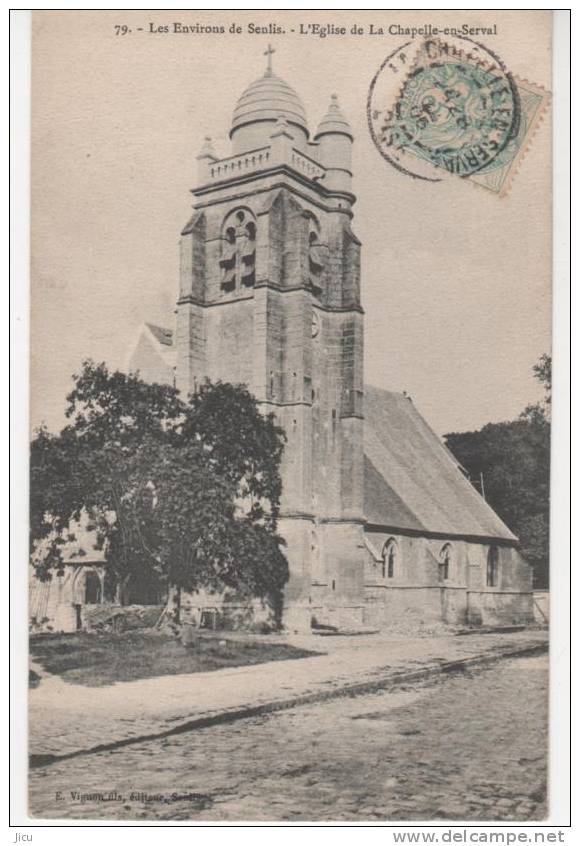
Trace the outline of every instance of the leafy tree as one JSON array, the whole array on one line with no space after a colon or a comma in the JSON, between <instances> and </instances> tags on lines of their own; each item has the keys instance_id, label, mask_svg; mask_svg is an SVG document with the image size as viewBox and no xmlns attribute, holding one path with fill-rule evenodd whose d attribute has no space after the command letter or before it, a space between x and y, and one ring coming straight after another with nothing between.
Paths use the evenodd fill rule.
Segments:
<instances>
[{"instance_id":1,"label":"leafy tree","mask_svg":"<svg viewBox=\"0 0 580 846\"><path fill-rule=\"evenodd\" d=\"M550 421L551 409L551 396L552 382L551 367L552 363L551 358L548 354L543 354L538 361L532 368L535 376L542 385L544 389L545 396L543 401L533 404L527 406L519 417L541 423Z\"/></svg>"},{"instance_id":2,"label":"leafy tree","mask_svg":"<svg viewBox=\"0 0 580 846\"><path fill-rule=\"evenodd\" d=\"M282 589L288 577L287 563L281 551L282 540L275 534L275 522L270 515L266 521L256 516L256 509L248 510L240 506L238 481L233 470L228 474L217 471L204 443L183 443L143 443L130 462L128 482L120 511L141 540L142 548L149 553L152 565L170 587L167 614L171 621L178 622L181 590L193 591L203 589L219 593L228 588L245 597L261 597L269 601L274 610L280 607Z\"/></svg>"},{"instance_id":3,"label":"leafy tree","mask_svg":"<svg viewBox=\"0 0 580 846\"><path fill-rule=\"evenodd\" d=\"M105 365L85 360L80 374L73 376L74 386L67 398L66 416L70 421L57 436L42 428L36 433L31 446L30 480L31 500L31 542L33 546L41 538L52 538L47 555L35 564L39 578L49 578L54 566L60 566L60 547L70 521L79 520L83 507L94 516L101 542L109 545L109 566L118 584L124 583L143 569L143 549L132 523L123 518L122 499L126 484L127 462L146 437L160 440L175 437L183 406L174 388L161 385L148 385L134 376L121 373L109 373ZM118 515L114 523L110 518L111 513Z\"/></svg>"},{"instance_id":4,"label":"leafy tree","mask_svg":"<svg viewBox=\"0 0 580 846\"><path fill-rule=\"evenodd\" d=\"M206 381L190 398L183 427L183 433L186 438L195 438L201 441L211 457L212 465L236 486L238 496L247 502L251 519L261 521L271 528L275 528L278 516L281 491L281 480L279 469L283 449L284 431L275 424L274 414L263 416L258 412L256 400L244 387L223 383L212 384Z\"/></svg>"},{"instance_id":5,"label":"leafy tree","mask_svg":"<svg viewBox=\"0 0 580 846\"><path fill-rule=\"evenodd\" d=\"M476 484L483 475L486 500L515 534L519 537L522 554L533 566L536 587L546 587L548 583L549 531L550 441L551 358L544 354L534 368L534 373L545 388L546 395L543 402L528 406L516 420L494 424L488 424L478 431L446 434L445 439L448 446Z\"/></svg>"},{"instance_id":6,"label":"leafy tree","mask_svg":"<svg viewBox=\"0 0 580 846\"><path fill-rule=\"evenodd\" d=\"M276 532L281 486L279 468L284 436L271 415L261 416L256 401L243 386L207 383L185 403L170 386L146 384L134 374L110 373L104 365L86 361L68 397L67 415L71 421L57 437L41 429L33 440L31 458L31 527L33 540L52 538L49 555L36 564L39 575L46 578L58 563L58 543L62 544L62 529L85 508L92 514L100 536L108 548L108 559L118 585L153 572L168 588L171 618L178 621L180 590L232 588L249 596L261 596L278 608L289 570Z\"/></svg>"}]
</instances>

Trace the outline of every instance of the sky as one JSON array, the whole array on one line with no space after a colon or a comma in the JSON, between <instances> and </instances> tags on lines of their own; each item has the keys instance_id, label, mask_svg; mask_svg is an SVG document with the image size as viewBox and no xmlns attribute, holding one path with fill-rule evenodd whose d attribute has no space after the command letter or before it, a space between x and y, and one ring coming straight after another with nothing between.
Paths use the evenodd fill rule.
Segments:
<instances>
[{"instance_id":1,"label":"sky","mask_svg":"<svg viewBox=\"0 0 580 846\"><path fill-rule=\"evenodd\" d=\"M234 104L247 86L264 72L267 42L275 46L274 69L301 96L313 131L335 93L353 128L354 230L362 242L362 298L365 311L365 382L389 389L406 391L438 434L479 428L486 423L510 419L542 394L531 369L541 354L550 350L551 298L550 126L546 119L539 127L506 198L459 180L429 185L396 171L377 153L366 125L366 99L371 80L386 55L402 43L401 37L306 37L289 31L298 20L282 12L141 12L57 12L35 13L33 36L31 338L31 424L57 429L64 423L65 396L84 357L121 368L143 321L172 326L178 283L178 234L190 215L198 152L209 133L220 156L230 155L228 135ZM550 56L546 13L437 12L437 23L453 16L478 24L498 21L492 46L516 76L550 88ZM332 12L332 21L411 25L425 23L426 12ZM230 25L236 16L245 32L235 36L149 32L174 22ZM268 28L273 21L287 30L285 35L248 34L250 21ZM309 22L325 22L331 13L300 13ZM116 36L114 25L126 23L133 33Z\"/></svg>"}]
</instances>

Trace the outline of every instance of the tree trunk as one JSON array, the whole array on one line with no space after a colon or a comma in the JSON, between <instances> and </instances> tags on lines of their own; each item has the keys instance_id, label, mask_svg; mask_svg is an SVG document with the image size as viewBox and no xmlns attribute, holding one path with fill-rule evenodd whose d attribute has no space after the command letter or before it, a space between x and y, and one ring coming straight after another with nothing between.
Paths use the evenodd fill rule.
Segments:
<instances>
[{"instance_id":1,"label":"tree trunk","mask_svg":"<svg viewBox=\"0 0 580 846\"><path fill-rule=\"evenodd\" d=\"M172 631L176 635L180 632L181 610L181 589L174 585L169 585L166 604L160 616L155 625L156 629L166 628Z\"/></svg>"},{"instance_id":2,"label":"tree trunk","mask_svg":"<svg viewBox=\"0 0 580 846\"><path fill-rule=\"evenodd\" d=\"M128 589L129 583L131 579L131 574L125 576L122 580L117 582L115 600L118 605L124 606L128 604Z\"/></svg>"},{"instance_id":3,"label":"tree trunk","mask_svg":"<svg viewBox=\"0 0 580 846\"><path fill-rule=\"evenodd\" d=\"M180 619L181 605L181 589L174 585L169 586L165 615L168 622L172 625L179 626L181 621Z\"/></svg>"}]
</instances>

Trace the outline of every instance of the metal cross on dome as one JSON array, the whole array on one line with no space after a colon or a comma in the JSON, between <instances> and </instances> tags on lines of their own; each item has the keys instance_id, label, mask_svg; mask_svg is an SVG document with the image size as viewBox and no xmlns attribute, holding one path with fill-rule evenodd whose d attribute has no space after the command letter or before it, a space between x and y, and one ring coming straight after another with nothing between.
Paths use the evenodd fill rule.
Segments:
<instances>
[{"instance_id":1,"label":"metal cross on dome","mask_svg":"<svg viewBox=\"0 0 580 846\"><path fill-rule=\"evenodd\" d=\"M274 49L270 43L267 49L263 55L267 56L267 65L266 74L271 75L273 71L272 68L272 55L276 52L275 47Z\"/></svg>"}]
</instances>

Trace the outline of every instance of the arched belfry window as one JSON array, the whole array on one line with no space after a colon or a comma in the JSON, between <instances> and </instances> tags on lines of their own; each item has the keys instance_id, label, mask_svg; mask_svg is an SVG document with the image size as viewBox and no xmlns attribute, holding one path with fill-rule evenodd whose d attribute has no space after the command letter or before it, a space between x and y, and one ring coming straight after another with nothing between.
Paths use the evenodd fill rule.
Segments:
<instances>
[{"instance_id":1,"label":"arched belfry window","mask_svg":"<svg viewBox=\"0 0 580 846\"><path fill-rule=\"evenodd\" d=\"M450 577L450 570L452 551L451 544L447 543L442 548L439 557L439 567L438 572L439 582L442 583L448 581Z\"/></svg>"},{"instance_id":2,"label":"arched belfry window","mask_svg":"<svg viewBox=\"0 0 580 846\"><path fill-rule=\"evenodd\" d=\"M499 550L497 546L493 545L488 549L487 564L487 586L492 587L496 587L499 582Z\"/></svg>"},{"instance_id":3,"label":"arched belfry window","mask_svg":"<svg viewBox=\"0 0 580 846\"><path fill-rule=\"evenodd\" d=\"M390 538L383 546L382 555L382 578L393 578L398 564L398 547L394 538Z\"/></svg>"},{"instance_id":4,"label":"arched belfry window","mask_svg":"<svg viewBox=\"0 0 580 846\"><path fill-rule=\"evenodd\" d=\"M221 257L219 262L221 270L221 287L224 292L231 292L237 289L253 287L255 282L256 230L256 223L252 214L246 209L239 209L227 215L222 228L222 241Z\"/></svg>"}]
</instances>

